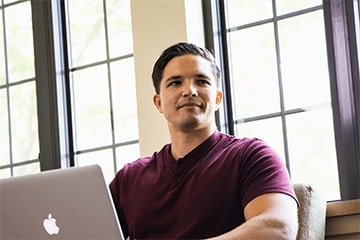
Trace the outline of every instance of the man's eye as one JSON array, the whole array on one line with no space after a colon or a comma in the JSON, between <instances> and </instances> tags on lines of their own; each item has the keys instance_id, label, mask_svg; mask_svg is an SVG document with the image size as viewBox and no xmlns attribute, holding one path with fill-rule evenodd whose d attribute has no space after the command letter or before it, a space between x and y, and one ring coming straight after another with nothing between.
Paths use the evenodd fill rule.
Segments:
<instances>
[{"instance_id":1,"label":"man's eye","mask_svg":"<svg viewBox=\"0 0 360 240\"><path fill-rule=\"evenodd\" d=\"M172 81L167 85L170 86L176 86L180 84L182 82L178 81Z\"/></svg>"},{"instance_id":2,"label":"man's eye","mask_svg":"<svg viewBox=\"0 0 360 240\"><path fill-rule=\"evenodd\" d=\"M205 85L210 84L209 81L201 79L202 80L198 80L198 83L202 85Z\"/></svg>"}]
</instances>

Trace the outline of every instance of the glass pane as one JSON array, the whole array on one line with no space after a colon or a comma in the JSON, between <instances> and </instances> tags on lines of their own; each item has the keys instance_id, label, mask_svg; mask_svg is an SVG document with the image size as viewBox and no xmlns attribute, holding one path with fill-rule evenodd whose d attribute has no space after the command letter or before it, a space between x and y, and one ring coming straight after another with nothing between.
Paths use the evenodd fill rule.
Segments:
<instances>
[{"instance_id":1,"label":"glass pane","mask_svg":"<svg viewBox=\"0 0 360 240\"><path fill-rule=\"evenodd\" d=\"M6 8L4 12L5 16L6 33L8 41L7 42L8 64L9 78L9 82L13 82L25 79L34 78L35 74L34 69L34 55L33 44L32 25L31 10L30 1L29 1Z\"/></svg>"},{"instance_id":2,"label":"glass pane","mask_svg":"<svg viewBox=\"0 0 360 240\"><path fill-rule=\"evenodd\" d=\"M250 138L255 137L263 140L275 150L280 156L285 163L285 157L284 150L282 126L280 117L276 118L272 118L261 120L243 123L236 125L236 136L242 137L246 137Z\"/></svg>"},{"instance_id":3,"label":"glass pane","mask_svg":"<svg viewBox=\"0 0 360 240\"><path fill-rule=\"evenodd\" d=\"M8 116L7 100L6 98L7 94L6 93L6 89L0 89L0 141L0 166L6 165L10 164L9 143L9 135Z\"/></svg>"},{"instance_id":4,"label":"glass pane","mask_svg":"<svg viewBox=\"0 0 360 240\"><path fill-rule=\"evenodd\" d=\"M85 0L68 0L69 4L70 40L73 66L85 65L86 64L106 59L106 47L104 23L104 16L103 1Z\"/></svg>"},{"instance_id":5,"label":"glass pane","mask_svg":"<svg viewBox=\"0 0 360 240\"><path fill-rule=\"evenodd\" d=\"M4 43L3 39L4 41L3 22L3 18L2 11L0 11L0 86L5 84L6 80L5 63L5 53L4 49L5 49Z\"/></svg>"},{"instance_id":6,"label":"glass pane","mask_svg":"<svg viewBox=\"0 0 360 240\"><path fill-rule=\"evenodd\" d=\"M38 129L37 112L36 99L35 82L29 82L23 84L10 87L10 106L11 124L12 146L12 154L14 162L20 162L26 160L38 159L39 152Z\"/></svg>"},{"instance_id":7,"label":"glass pane","mask_svg":"<svg viewBox=\"0 0 360 240\"><path fill-rule=\"evenodd\" d=\"M330 92L327 59L326 46L324 28L323 15L322 11L315 12L284 20L279 21L279 33L282 65L281 66L284 87L285 105L286 109L297 108L310 105L326 103L330 102Z\"/></svg>"},{"instance_id":8,"label":"glass pane","mask_svg":"<svg viewBox=\"0 0 360 240\"><path fill-rule=\"evenodd\" d=\"M227 6L228 16L227 16L229 24L228 27L232 27L249 23L270 18L273 16L272 9L272 0L230 0L225 2L227 2Z\"/></svg>"},{"instance_id":9,"label":"glass pane","mask_svg":"<svg viewBox=\"0 0 360 240\"><path fill-rule=\"evenodd\" d=\"M332 121L332 112L330 108L324 109L297 114L289 115L287 117L288 134L290 158L290 166L292 178L294 182L304 182L312 184L322 192L327 200L335 200L340 199L337 165L335 146Z\"/></svg>"},{"instance_id":10,"label":"glass pane","mask_svg":"<svg viewBox=\"0 0 360 240\"><path fill-rule=\"evenodd\" d=\"M101 168L104 175L105 180L108 184L114 177L114 171L115 173L114 167L114 163L112 151L111 149L106 149L108 150L104 150L86 153L81 154L77 155L77 166L84 166L96 164L100 165Z\"/></svg>"},{"instance_id":11,"label":"glass pane","mask_svg":"<svg viewBox=\"0 0 360 240\"><path fill-rule=\"evenodd\" d=\"M73 73L73 98L74 104L75 132L77 145L78 149L86 149L94 147L102 146L111 144L111 131L110 110L108 76L106 65L102 65L95 67L89 68L77 71Z\"/></svg>"},{"instance_id":12,"label":"glass pane","mask_svg":"<svg viewBox=\"0 0 360 240\"><path fill-rule=\"evenodd\" d=\"M138 138L137 105L136 96L136 91L134 71L134 67L133 58L125 60L122 60L111 64L112 89L113 105L113 112L115 131L115 136L116 142L120 142L139 139Z\"/></svg>"},{"instance_id":13,"label":"glass pane","mask_svg":"<svg viewBox=\"0 0 360 240\"><path fill-rule=\"evenodd\" d=\"M14 176L19 176L29 174L36 173L40 172L40 164L39 162L35 162L35 163L28 164L19 166L18 167L14 167Z\"/></svg>"},{"instance_id":14,"label":"glass pane","mask_svg":"<svg viewBox=\"0 0 360 240\"><path fill-rule=\"evenodd\" d=\"M273 24L267 24L256 27L231 33L229 37L231 48L230 52L232 71L234 102L236 107L235 111L237 119L262 114L280 111L276 60L275 47L273 36Z\"/></svg>"},{"instance_id":15,"label":"glass pane","mask_svg":"<svg viewBox=\"0 0 360 240\"><path fill-rule=\"evenodd\" d=\"M13 2L22 1L20 0L4 0L4 4L15 3Z\"/></svg>"},{"instance_id":16,"label":"glass pane","mask_svg":"<svg viewBox=\"0 0 360 240\"><path fill-rule=\"evenodd\" d=\"M128 54L133 52L133 47L132 34L131 21L130 0L107 0L106 3L107 8L109 43L110 57L114 57L123 55Z\"/></svg>"},{"instance_id":17,"label":"glass pane","mask_svg":"<svg viewBox=\"0 0 360 240\"><path fill-rule=\"evenodd\" d=\"M117 165L117 170L119 170L127 163L133 162L133 161L137 160L140 156L139 144L131 144L133 145L129 145L116 148L116 155L117 161L116 159Z\"/></svg>"},{"instance_id":18,"label":"glass pane","mask_svg":"<svg viewBox=\"0 0 360 240\"><path fill-rule=\"evenodd\" d=\"M280 15L295 11L301 10L312 7L322 5L322 0L294 0L288 1L290 0L276 0L277 14Z\"/></svg>"},{"instance_id":19,"label":"glass pane","mask_svg":"<svg viewBox=\"0 0 360 240\"><path fill-rule=\"evenodd\" d=\"M11 177L11 175L10 168L5 168L7 169L0 169L0 178L6 178Z\"/></svg>"}]
</instances>

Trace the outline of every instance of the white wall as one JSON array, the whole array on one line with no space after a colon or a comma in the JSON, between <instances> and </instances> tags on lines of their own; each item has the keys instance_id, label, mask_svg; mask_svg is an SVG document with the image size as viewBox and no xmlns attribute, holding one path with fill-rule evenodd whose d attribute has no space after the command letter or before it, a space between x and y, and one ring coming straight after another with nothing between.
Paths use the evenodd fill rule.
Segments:
<instances>
[{"instance_id":1,"label":"white wall","mask_svg":"<svg viewBox=\"0 0 360 240\"><path fill-rule=\"evenodd\" d=\"M132 24L134 47L135 74L136 78L139 130L140 152L141 156L148 155L159 149L165 144L169 142L168 130L166 122L163 117L157 110L153 104L152 99L155 92L152 83L151 75L153 64L164 49L169 46L180 41L185 41L204 46L203 22L201 0L131 0Z\"/></svg>"}]
</instances>

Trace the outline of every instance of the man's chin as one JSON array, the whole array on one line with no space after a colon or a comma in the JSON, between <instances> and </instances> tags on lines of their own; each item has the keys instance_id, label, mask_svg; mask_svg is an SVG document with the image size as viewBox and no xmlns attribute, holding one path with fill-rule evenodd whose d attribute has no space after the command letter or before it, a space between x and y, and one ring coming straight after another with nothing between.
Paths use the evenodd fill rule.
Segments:
<instances>
[{"instance_id":1,"label":"man's chin","mask_svg":"<svg viewBox=\"0 0 360 240\"><path fill-rule=\"evenodd\" d=\"M195 118L191 119L188 119L188 120L181 123L180 125L180 129L182 129L184 131L193 131L200 128L201 125L199 119Z\"/></svg>"}]
</instances>

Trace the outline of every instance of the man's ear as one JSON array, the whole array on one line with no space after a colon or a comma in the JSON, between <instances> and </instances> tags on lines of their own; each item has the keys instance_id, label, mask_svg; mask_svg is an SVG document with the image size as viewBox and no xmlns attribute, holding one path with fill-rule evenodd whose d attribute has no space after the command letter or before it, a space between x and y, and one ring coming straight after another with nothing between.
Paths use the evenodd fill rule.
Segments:
<instances>
[{"instance_id":1,"label":"man's ear","mask_svg":"<svg viewBox=\"0 0 360 240\"><path fill-rule=\"evenodd\" d=\"M223 95L222 91L218 90L216 93L216 101L217 109L218 109L222 100Z\"/></svg>"},{"instance_id":2,"label":"man's ear","mask_svg":"<svg viewBox=\"0 0 360 240\"><path fill-rule=\"evenodd\" d=\"M153 102L156 107L160 113L163 113L161 103L161 99L159 94L154 94L153 98Z\"/></svg>"}]
</instances>

